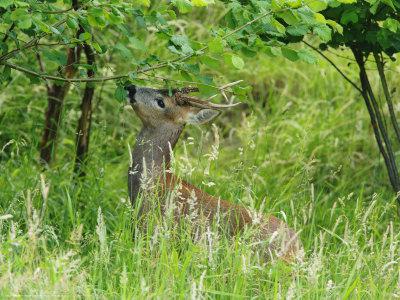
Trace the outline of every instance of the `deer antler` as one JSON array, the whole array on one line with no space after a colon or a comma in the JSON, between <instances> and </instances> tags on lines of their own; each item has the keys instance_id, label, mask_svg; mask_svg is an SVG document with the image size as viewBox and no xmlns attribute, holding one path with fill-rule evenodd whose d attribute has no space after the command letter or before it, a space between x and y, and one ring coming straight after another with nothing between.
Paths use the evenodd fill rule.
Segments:
<instances>
[{"instance_id":1,"label":"deer antler","mask_svg":"<svg viewBox=\"0 0 400 300\"><path fill-rule=\"evenodd\" d=\"M185 95L181 93L175 93L175 98L179 104L188 104L195 107L206 109L206 108L213 109L222 110L220 109L225 109L237 106L237 105L241 104L240 102L231 104L218 104L210 102L193 97Z\"/></svg>"},{"instance_id":2,"label":"deer antler","mask_svg":"<svg viewBox=\"0 0 400 300\"><path fill-rule=\"evenodd\" d=\"M190 87L186 87L169 90L165 89L158 90L163 94L167 95L171 91L179 105L183 105L188 104L195 107L202 108L216 109L218 110L225 109L237 106L237 105L241 104L240 102L231 104L218 104L214 103L187 95L188 94L193 92L197 92L200 90L196 87L192 87L188 86ZM227 100L226 94L225 96L224 90L237 84L244 80L239 80L234 82L226 84L218 88L218 89ZM208 100L218 95L217 94L212 96Z\"/></svg>"},{"instance_id":3,"label":"deer antler","mask_svg":"<svg viewBox=\"0 0 400 300\"><path fill-rule=\"evenodd\" d=\"M179 93L184 94L188 94L193 92L197 92L200 90L196 87L190 87L190 86L188 87L178 88L170 90L171 89L162 89L158 90L164 95L168 95L171 90L172 95Z\"/></svg>"}]
</instances>

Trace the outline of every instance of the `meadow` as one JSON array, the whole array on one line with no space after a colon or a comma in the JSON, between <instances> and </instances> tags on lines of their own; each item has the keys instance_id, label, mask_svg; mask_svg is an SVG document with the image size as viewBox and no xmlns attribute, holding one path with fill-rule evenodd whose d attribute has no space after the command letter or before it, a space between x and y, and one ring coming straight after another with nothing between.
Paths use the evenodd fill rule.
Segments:
<instances>
[{"instance_id":1,"label":"meadow","mask_svg":"<svg viewBox=\"0 0 400 300\"><path fill-rule=\"evenodd\" d=\"M210 70L201 65L201 72L211 73L219 85L243 79L243 85L250 86L245 97L238 96L234 99L244 103L225 112L211 123L200 127L187 126L175 149L172 169L182 178L209 193L265 214L271 214L285 221L298 232L306 252L302 262L262 261L248 241L246 230L231 240L213 226L194 238L190 222L176 224L155 212L144 219L138 218L138 208L130 205L127 187L127 173L130 162L130 152L142 124L132 110L116 100L116 83L109 80L97 83L94 96L89 152L84 167L85 176L80 177L75 174L76 129L84 87L84 83L73 83L64 101L54 160L47 166L39 163L39 148L47 103L44 81L36 82L16 71L0 87L0 298L75 299L176 299L400 299L400 225L395 196L390 185L384 162L375 141L368 113L361 95L325 60L319 57L317 63L295 62L258 51L243 59L232 56L233 47L227 50L229 59L235 57L236 68L221 58L221 64ZM102 75L132 70L138 66L122 55L133 52L137 61L154 53L161 57L171 57L164 40L161 45L153 25L144 29L131 20L130 25L138 38L125 40L114 23L99 33L97 26L92 25L97 42L118 43L114 50L95 54L101 57L97 71ZM202 8L170 23L196 41L206 41L227 10L219 1L213 9ZM332 50L325 53L357 83L358 69L349 51ZM164 69L147 75L141 83L152 88L166 83L162 77L177 78L173 83L184 83L181 76ZM366 63L384 115L388 117L374 63ZM400 63L387 60L389 87L399 87ZM47 71L56 73L58 65L47 52ZM20 55L20 60L26 65L36 57L32 53ZM85 66L81 66L79 76L85 76ZM148 11L159 9L153 2ZM316 42L316 37L310 36L307 41ZM400 93L393 89L393 99ZM395 105L395 112L399 114L400 106Z\"/></svg>"},{"instance_id":2,"label":"meadow","mask_svg":"<svg viewBox=\"0 0 400 300\"><path fill-rule=\"evenodd\" d=\"M129 204L126 184L129 153L141 124L135 115L114 100L113 83L105 83L95 96L91 143L85 178L78 179L73 176L74 144L74 128L78 115L75 98L82 92L76 87L65 101L56 159L51 168L44 170L38 162L38 144L43 122L44 87L36 84L30 88L27 80L18 76L0 94L0 298L160 298L225 299L229 298L306 299L387 299L400 297L400 273L399 269L400 237L395 198L388 182L386 171L374 140L366 109L358 93L327 63L320 61L314 65L261 56L247 62L245 70L225 72L225 82L242 79L254 88L246 101L247 106L223 114L211 125L187 128L176 148L173 169L182 177L212 194L283 219L299 232L306 254L303 263L289 264L277 261L262 264L241 235L232 240L211 229L195 240L183 230L177 235L172 225L154 215L148 217L148 231L143 233L137 225L136 212ZM393 87L398 85L399 64L393 63L391 77ZM339 64L346 65L349 61L333 56Z\"/></svg>"}]
</instances>

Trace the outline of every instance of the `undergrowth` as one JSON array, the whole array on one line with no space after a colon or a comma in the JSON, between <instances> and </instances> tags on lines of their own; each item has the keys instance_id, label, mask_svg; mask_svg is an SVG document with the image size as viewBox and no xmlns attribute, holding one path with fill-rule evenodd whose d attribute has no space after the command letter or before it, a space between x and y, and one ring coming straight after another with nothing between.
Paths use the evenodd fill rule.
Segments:
<instances>
[{"instance_id":1,"label":"undergrowth","mask_svg":"<svg viewBox=\"0 0 400 300\"><path fill-rule=\"evenodd\" d=\"M317 67L298 65L260 58L257 64L240 74L228 74L226 81L240 77L253 84L253 93L247 101L247 107L221 115L214 125L197 128L187 128L175 151L174 169L177 174L212 194L283 219L299 232L306 251L305 262L289 265L280 262L262 263L242 237L228 239L211 228L195 239L183 229L177 236L169 224L155 215L146 216L147 231L141 230L134 210L127 199L126 177L129 160L129 145L133 144L140 125L134 115L118 106L112 97L112 88L105 85L100 104L94 114L89 160L86 167L87 176L81 180L73 178L74 128L77 117L76 97L66 101L56 163L44 172L38 164L38 139L43 125L44 89L36 87L27 92L23 85L12 84L3 90L0 96L0 297L24 297L153 298L272 298L276 299L357 298L387 299L400 297L400 274L399 269L400 237L394 197L390 189L384 167L373 138L366 110L359 96L331 69L322 63Z\"/></svg>"}]
</instances>

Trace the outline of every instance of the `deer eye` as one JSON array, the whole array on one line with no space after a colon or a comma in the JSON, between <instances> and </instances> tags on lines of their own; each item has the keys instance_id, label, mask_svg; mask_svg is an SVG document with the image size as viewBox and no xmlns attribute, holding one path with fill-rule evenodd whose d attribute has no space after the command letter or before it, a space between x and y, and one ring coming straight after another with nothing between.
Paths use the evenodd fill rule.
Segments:
<instances>
[{"instance_id":1,"label":"deer eye","mask_svg":"<svg viewBox=\"0 0 400 300\"><path fill-rule=\"evenodd\" d=\"M164 108L165 108L165 104L163 100L161 99L157 99L157 103L159 107Z\"/></svg>"}]
</instances>

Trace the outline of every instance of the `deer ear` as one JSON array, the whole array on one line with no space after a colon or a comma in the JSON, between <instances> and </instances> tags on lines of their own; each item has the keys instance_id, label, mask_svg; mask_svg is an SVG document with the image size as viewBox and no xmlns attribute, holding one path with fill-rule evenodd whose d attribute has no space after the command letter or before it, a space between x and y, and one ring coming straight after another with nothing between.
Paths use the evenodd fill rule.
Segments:
<instances>
[{"instance_id":1,"label":"deer ear","mask_svg":"<svg viewBox=\"0 0 400 300\"><path fill-rule=\"evenodd\" d=\"M198 125L206 123L210 121L219 115L220 113L219 111L211 109L201 109L200 111L194 112L189 112L188 115L186 122L190 124Z\"/></svg>"}]
</instances>

